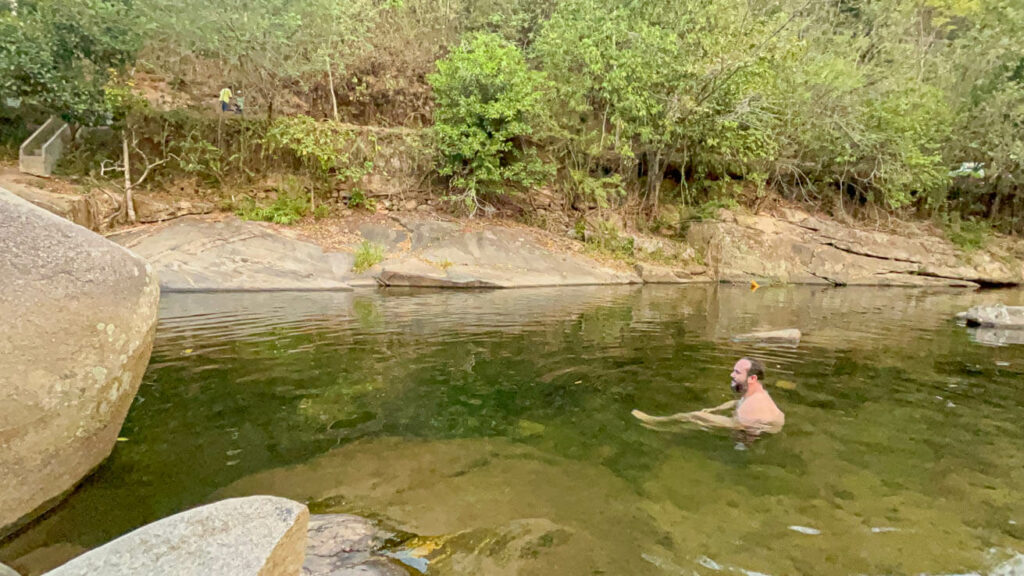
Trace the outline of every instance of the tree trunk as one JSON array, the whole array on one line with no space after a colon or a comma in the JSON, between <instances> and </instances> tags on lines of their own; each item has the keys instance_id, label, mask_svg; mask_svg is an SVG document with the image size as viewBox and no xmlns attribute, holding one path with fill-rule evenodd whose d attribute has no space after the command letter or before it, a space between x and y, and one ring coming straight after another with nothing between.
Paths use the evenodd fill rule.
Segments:
<instances>
[{"instance_id":1,"label":"tree trunk","mask_svg":"<svg viewBox=\"0 0 1024 576\"><path fill-rule=\"evenodd\" d=\"M653 211L652 214L658 214L660 188L663 178L664 169L661 163L661 157L662 153L660 149L654 153L648 152L648 157L649 161L648 168L648 190L652 200Z\"/></svg>"},{"instance_id":2,"label":"tree trunk","mask_svg":"<svg viewBox=\"0 0 1024 576\"><path fill-rule=\"evenodd\" d=\"M122 148L124 168L125 196L127 215L130 223L134 224L136 221L136 216L133 203L133 194L130 167L130 157L128 141L128 134L126 130L122 135Z\"/></svg>"},{"instance_id":3,"label":"tree trunk","mask_svg":"<svg viewBox=\"0 0 1024 576\"><path fill-rule=\"evenodd\" d=\"M327 69L330 93L334 119L337 123L339 120L338 109L336 96L331 63L329 57L327 57Z\"/></svg>"}]
</instances>

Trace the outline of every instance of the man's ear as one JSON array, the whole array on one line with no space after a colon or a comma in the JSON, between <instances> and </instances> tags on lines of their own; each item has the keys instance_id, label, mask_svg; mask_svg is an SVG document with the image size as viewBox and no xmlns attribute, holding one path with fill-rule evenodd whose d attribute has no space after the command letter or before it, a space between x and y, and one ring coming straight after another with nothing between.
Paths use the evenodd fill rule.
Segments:
<instances>
[{"instance_id":1,"label":"man's ear","mask_svg":"<svg viewBox=\"0 0 1024 576\"><path fill-rule=\"evenodd\" d=\"M752 382L756 384L759 380L758 381L758 377L755 373L755 375L749 375L747 379L747 381L748 387Z\"/></svg>"}]
</instances>

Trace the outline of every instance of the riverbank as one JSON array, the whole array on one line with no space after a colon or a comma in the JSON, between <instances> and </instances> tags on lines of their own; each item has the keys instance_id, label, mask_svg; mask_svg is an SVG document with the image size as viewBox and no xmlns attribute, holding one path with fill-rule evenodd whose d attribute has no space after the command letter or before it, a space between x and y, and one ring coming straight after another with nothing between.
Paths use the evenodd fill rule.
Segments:
<instances>
[{"instance_id":1,"label":"riverbank","mask_svg":"<svg viewBox=\"0 0 1024 576\"><path fill-rule=\"evenodd\" d=\"M461 218L446 212L440 200L420 197L382 201L371 209L352 209L332 203L325 218L307 216L290 226L245 220L228 211L219 210L216 203L183 189L177 193L139 194L136 208L142 224L105 233L110 239L138 253L154 265L165 291L341 290L374 286L469 288L512 288L546 286L721 282L766 285L805 284L976 288L1020 285L1024 280L1024 243L1013 237L992 236L981 247L968 251L952 243L940 230L923 222L902 222L886 228L844 223L793 205L779 205L756 214L740 208L722 209L702 220L674 222L655 233L632 230L616 213L570 207L551 198L532 212L533 218L484 217ZM108 194L85 191L65 182L22 176L6 171L0 174L0 185L44 208L87 227L103 231L113 205L103 203Z\"/></svg>"}]
</instances>

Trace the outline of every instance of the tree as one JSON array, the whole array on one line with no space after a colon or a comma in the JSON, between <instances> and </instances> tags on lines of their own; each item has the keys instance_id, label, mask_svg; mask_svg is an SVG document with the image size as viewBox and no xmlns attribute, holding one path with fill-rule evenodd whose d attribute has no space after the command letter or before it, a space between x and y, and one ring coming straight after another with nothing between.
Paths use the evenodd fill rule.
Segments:
<instances>
[{"instance_id":1,"label":"tree","mask_svg":"<svg viewBox=\"0 0 1024 576\"><path fill-rule=\"evenodd\" d=\"M0 94L21 98L26 104L35 105L73 122L89 124L102 123L106 117L103 88L112 71L123 70L131 64L139 47L144 27L132 9L130 0L20 0L16 11L0 8Z\"/></svg>"},{"instance_id":2,"label":"tree","mask_svg":"<svg viewBox=\"0 0 1024 576\"><path fill-rule=\"evenodd\" d=\"M494 34L482 33L467 39L446 58L437 63L437 72L427 77L435 93L434 131L439 153L439 173L450 177L450 185L471 212L475 214L481 195L501 194L541 184L550 174L550 167L539 159L536 145L528 140L541 113L543 77L528 68L522 54L514 45Z\"/></svg>"}]
</instances>

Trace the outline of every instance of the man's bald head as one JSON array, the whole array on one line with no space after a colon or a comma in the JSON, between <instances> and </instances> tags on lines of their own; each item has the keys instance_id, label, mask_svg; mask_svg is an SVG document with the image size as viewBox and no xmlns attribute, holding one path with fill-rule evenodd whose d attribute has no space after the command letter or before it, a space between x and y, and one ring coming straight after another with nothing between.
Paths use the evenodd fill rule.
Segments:
<instances>
[{"instance_id":1,"label":"man's bald head","mask_svg":"<svg viewBox=\"0 0 1024 576\"><path fill-rule=\"evenodd\" d=\"M763 383L765 376L765 368L762 362L756 359L745 357L740 360L749 363L747 370L747 377L756 376L759 382Z\"/></svg>"},{"instance_id":2,"label":"man's bald head","mask_svg":"<svg viewBox=\"0 0 1024 576\"><path fill-rule=\"evenodd\" d=\"M735 363L731 376L731 387L734 392L738 394L745 394L751 383L752 382L762 383L764 376L764 365L758 360L747 357L743 357Z\"/></svg>"}]
</instances>

